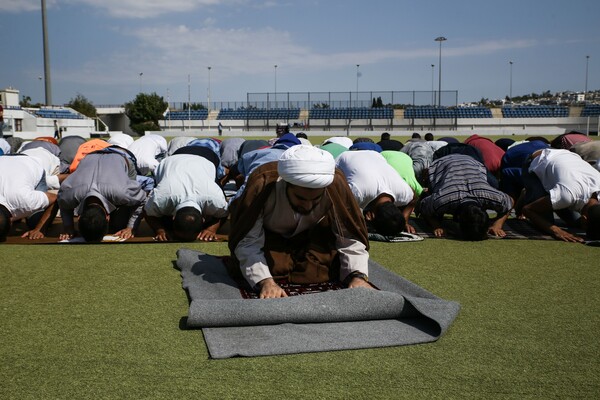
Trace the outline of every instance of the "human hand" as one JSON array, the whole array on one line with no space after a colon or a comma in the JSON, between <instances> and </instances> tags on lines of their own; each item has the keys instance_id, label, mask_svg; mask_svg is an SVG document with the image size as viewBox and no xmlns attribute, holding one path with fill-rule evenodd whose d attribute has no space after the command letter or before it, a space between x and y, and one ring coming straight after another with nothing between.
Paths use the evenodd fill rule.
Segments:
<instances>
[{"instance_id":1,"label":"human hand","mask_svg":"<svg viewBox=\"0 0 600 400\"><path fill-rule=\"evenodd\" d=\"M69 240L73 238L74 236L74 234L72 233L63 233L59 234L59 240L63 241L64 240Z\"/></svg>"},{"instance_id":2,"label":"human hand","mask_svg":"<svg viewBox=\"0 0 600 400\"><path fill-rule=\"evenodd\" d=\"M262 299L271 298L279 298L288 297L284 290L271 278L267 278L259 282L260 288L261 288L259 297Z\"/></svg>"},{"instance_id":3,"label":"human hand","mask_svg":"<svg viewBox=\"0 0 600 400\"><path fill-rule=\"evenodd\" d=\"M445 234L445 232L443 228L435 228L433 232L435 237L443 237Z\"/></svg>"},{"instance_id":4,"label":"human hand","mask_svg":"<svg viewBox=\"0 0 600 400\"><path fill-rule=\"evenodd\" d=\"M553 235L556 239L568 242L583 243L584 239L576 235L570 233L556 226L554 226L549 229L552 231L552 237Z\"/></svg>"},{"instance_id":5,"label":"human hand","mask_svg":"<svg viewBox=\"0 0 600 400\"><path fill-rule=\"evenodd\" d=\"M208 229L203 229L199 234L197 238L198 240L205 241L214 241L217 239L216 232L212 230Z\"/></svg>"},{"instance_id":6,"label":"human hand","mask_svg":"<svg viewBox=\"0 0 600 400\"><path fill-rule=\"evenodd\" d=\"M488 233L497 237L504 237L506 236L506 232L502 229L493 226L488 229Z\"/></svg>"},{"instance_id":7,"label":"human hand","mask_svg":"<svg viewBox=\"0 0 600 400\"><path fill-rule=\"evenodd\" d=\"M156 235L152 238L156 241L168 241L168 239L166 231L163 229L159 229L156 231Z\"/></svg>"},{"instance_id":8,"label":"human hand","mask_svg":"<svg viewBox=\"0 0 600 400\"><path fill-rule=\"evenodd\" d=\"M373 287L364 279L358 277L354 277L348 284L348 288L356 288L361 287L373 289Z\"/></svg>"},{"instance_id":9,"label":"human hand","mask_svg":"<svg viewBox=\"0 0 600 400\"><path fill-rule=\"evenodd\" d=\"M119 237L124 239L128 239L134 237L132 228L125 228L115 233L115 235Z\"/></svg>"},{"instance_id":10,"label":"human hand","mask_svg":"<svg viewBox=\"0 0 600 400\"><path fill-rule=\"evenodd\" d=\"M34 229L24 233L21 237L23 238L27 238L31 240L35 240L40 239L45 237L45 236L40 230Z\"/></svg>"}]
</instances>

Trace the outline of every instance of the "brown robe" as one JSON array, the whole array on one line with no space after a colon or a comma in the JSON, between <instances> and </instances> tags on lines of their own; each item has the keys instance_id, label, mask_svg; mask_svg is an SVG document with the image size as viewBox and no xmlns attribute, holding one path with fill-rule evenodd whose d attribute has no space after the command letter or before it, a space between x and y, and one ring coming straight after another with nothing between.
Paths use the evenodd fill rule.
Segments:
<instances>
[{"instance_id":1,"label":"brown robe","mask_svg":"<svg viewBox=\"0 0 600 400\"><path fill-rule=\"evenodd\" d=\"M314 227L291 238L285 238L278 234L265 230L265 245L263 249L270 271L274 278L285 278L294 283L317 283L339 279L339 258L336 251L333 224L338 226L337 232L342 235L345 230L350 238L360 241L369 249L367 228L361 211L350 189L343 173L336 169L333 183L326 188L326 194L331 200L332 206L324 218ZM254 225L261 212L279 177L277 170L277 161L261 165L249 176L244 192L229 207L231 219L231 231L228 244L231 254L230 273L243 281L238 260L235 256L234 251L238 244Z\"/></svg>"}]
</instances>

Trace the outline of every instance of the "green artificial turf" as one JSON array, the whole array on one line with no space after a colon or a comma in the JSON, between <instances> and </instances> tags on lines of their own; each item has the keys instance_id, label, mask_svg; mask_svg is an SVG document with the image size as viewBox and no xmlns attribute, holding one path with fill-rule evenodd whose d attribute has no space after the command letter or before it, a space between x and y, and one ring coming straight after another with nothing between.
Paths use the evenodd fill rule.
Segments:
<instances>
[{"instance_id":1,"label":"green artificial turf","mask_svg":"<svg viewBox=\"0 0 600 400\"><path fill-rule=\"evenodd\" d=\"M600 345L598 339L600 320L599 249L576 244L547 241L490 240L476 244L441 239L430 239L413 243L372 243L371 258L441 297L461 302L462 311L450 329L438 342L414 346L210 361L200 330L185 330L182 326L188 304L178 271L172 267L179 244L39 245L5 245L0 248L0 399L81 398L192 398L196 399L291 398L424 398L598 398L600 394ZM226 243L194 244L184 246L217 255L227 254Z\"/></svg>"}]
</instances>

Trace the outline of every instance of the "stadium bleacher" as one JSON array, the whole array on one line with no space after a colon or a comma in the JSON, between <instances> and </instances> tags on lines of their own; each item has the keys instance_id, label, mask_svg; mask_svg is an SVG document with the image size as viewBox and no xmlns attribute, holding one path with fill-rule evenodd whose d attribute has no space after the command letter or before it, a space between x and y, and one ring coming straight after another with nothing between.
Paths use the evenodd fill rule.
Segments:
<instances>
[{"instance_id":1,"label":"stadium bleacher","mask_svg":"<svg viewBox=\"0 0 600 400\"><path fill-rule=\"evenodd\" d=\"M600 104L587 104L583 109L581 115L581 117L596 117L600 116Z\"/></svg>"},{"instance_id":2,"label":"stadium bleacher","mask_svg":"<svg viewBox=\"0 0 600 400\"><path fill-rule=\"evenodd\" d=\"M208 109L201 109L199 110L169 111L165 116L165 120L206 120L208 116Z\"/></svg>"},{"instance_id":3,"label":"stadium bleacher","mask_svg":"<svg viewBox=\"0 0 600 400\"><path fill-rule=\"evenodd\" d=\"M424 106L420 107L408 107L405 109L404 116L407 119L432 119L437 118L441 119L464 118L492 118L492 114L490 109L486 107L462 107L452 108L428 106Z\"/></svg>"},{"instance_id":4,"label":"stadium bleacher","mask_svg":"<svg viewBox=\"0 0 600 400\"><path fill-rule=\"evenodd\" d=\"M218 115L218 120L290 120L299 119L300 113L300 108L287 108L265 109L250 108L246 109L243 109L221 109Z\"/></svg>"},{"instance_id":5,"label":"stadium bleacher","mask_svg":"<svg viewBox=\"0 0 600 400\"><path fill-rule=\"evenodd\" d=\"M564 106L533 105L520 105L518 106L506 106L502 107L502 114L504 118L544 118L569 117L569 108Z\"/></svg>"},{"instance_id":6,"label":"stadium bleacher","mask_svg":"<svg viewBox=\"0 0 600 400\"><path fill-rule=\"evenodd\" d=\"M83 119L84 117L80 114L71 111L67 109L48 109L40 108L35 114L39 117L43 118L58 119Z\"/></svg>"},{"instance_id":7,"label":"stadium bleacher","mask_svg":"<svg viewBox=\"0 0 600 400\"><path fill-rule=\"evenodd\" d=\"M309 111L309 119L354 119L352 120L361 119L389 119L393 118L393 109L389 108L368 108L314 108Z\"/></svg>"}]
</instances>

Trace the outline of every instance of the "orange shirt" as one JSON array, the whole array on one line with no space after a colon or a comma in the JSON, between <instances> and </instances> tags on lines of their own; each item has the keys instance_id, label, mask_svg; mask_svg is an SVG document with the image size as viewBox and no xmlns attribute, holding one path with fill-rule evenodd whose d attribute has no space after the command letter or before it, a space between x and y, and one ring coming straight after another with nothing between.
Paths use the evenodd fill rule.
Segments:
<instances>
[{"instance_id":1,"label":"orange shirt","mask_svg":"<svg viewBox=\"0 0 600 400\"><path fill-rule=\"evenodd\" d=\"M69 172L72 173L76 170L80 162L86 155L95 151L103 149L107 147L111 146L111 144L101 139L92 139L80 145L74 158L69 168Z\"/></svg>"}]
</instances>

